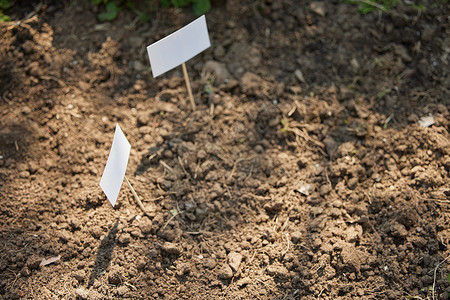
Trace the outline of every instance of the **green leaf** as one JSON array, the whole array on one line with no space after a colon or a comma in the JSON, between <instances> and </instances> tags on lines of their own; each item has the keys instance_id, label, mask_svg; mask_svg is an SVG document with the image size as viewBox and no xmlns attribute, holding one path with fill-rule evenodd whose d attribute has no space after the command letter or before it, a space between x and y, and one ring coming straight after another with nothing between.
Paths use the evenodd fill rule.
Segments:
<instances>
[{"instance_id":1,"label":"green leaf","mask_svg":"<svg viewBox=\"0 0 450 300\"><path fill-rule=\"evenodd\" d=\"M0 11L0 22L7 22L11 21L10 17L6 15L2 14L4 13Z\"/></svg>"},{"instance_id":2,"label":"green leaf","mask_svg":"<svg viewBox=\"0 0 450 300\"><path fill-rule=\"evenodd\" d=\"M120 9L119 8L114 2L109 2L106 6L106 11L99 14L98 16L99 20L103 22L106 21L110 21L115 19Z\"/></svg>"},{"instance_id":3,"label":"green leaf","mask_svg":"<svg viewBox=\"0 0 450 300\"><path fill-rule=\"evenodd\" d=\"M10 7L11 5L9 0L0 0L0 9L6 9Z\"/></svg>"},{"instance_id":4,"label":"green leaf","mask_svg":"<svg viewBox=\"0 0 450 300\"><path fill-rule=\"evenodd\" d=\"M447 280L450 284L450 272L447 276Z\"/></svg>"},{"instance_id":5,"label":"green leaf","mask_svg":"<svg viewBox=\"0 0 450 300\"><path fill-rule=\"evenodd\" d=\"M144 22L148 22L150 19L149 15L144 12L140 12L139 15L139 17L140 21Z\"/></svg>"},{"instance_id":6,"label":"green leaf","mask_svg":"<svg viewBox=\"0 0 450 300\"><path fill-rule=\"evenodd\" d=\"M170 0L161 0L160 2L162 7L168 8L170 5Z\"/></svg>"},{"instance_id":7,"label":"green leaf","mask_svg":"<svg viewBox=\"0 0 450 300\"><path fill-rule=\"evenodd\" d=\"M210 0L198 0L194 3L193 7L194 13L198 16L202 15L206 13L210 10L211 6Z\"/></svg>"},{"instance_id":8,"label":"green leaf","mask_svg":"<svg viewBox=\"0 0 450 300\"><path fill-rule=\"evenodd\" d=\"M187 6L190 2L191 4L191 0L171 0L173 6L178 7L182 7Z\"/></svg>"}]
</instances>

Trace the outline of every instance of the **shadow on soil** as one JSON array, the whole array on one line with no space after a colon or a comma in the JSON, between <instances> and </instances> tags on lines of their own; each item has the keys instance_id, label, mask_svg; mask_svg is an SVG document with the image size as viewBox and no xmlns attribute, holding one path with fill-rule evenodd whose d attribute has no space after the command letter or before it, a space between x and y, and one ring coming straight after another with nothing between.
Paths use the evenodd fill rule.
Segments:
<instances>
[{"instance_id":1,"label":"shadow on soil","mask_svg":"<svg viewBox=\"0 0 450 300\"><path fill-rule=\"evenodd\" d=\"M101 275L105 272L111 260L112 253L116 244L116 237L118 229L119 220L117 220L106 236L102 240L97 252L95 263L92 269L90 277L88 283L88 288L92 286L96 278Z\"/></svg>"}]
</instances>

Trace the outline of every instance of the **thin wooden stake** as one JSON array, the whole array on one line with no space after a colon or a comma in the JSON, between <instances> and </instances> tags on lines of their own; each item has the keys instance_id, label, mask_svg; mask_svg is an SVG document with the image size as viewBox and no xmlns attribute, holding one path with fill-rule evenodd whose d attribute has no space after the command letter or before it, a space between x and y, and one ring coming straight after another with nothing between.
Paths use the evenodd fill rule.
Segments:
<instances>
[{"instance_id":1,"label":"thin wooden stake","mask_svg":"<svg viewBox=\"0 0 450 300\"><path fill-rule=\"evenodd\" d=\"M185 63L182 63L182 67L184 75L185 81L189 96L191 104L193 111L197 110L196 109L196 106L194 100L192 92L188 75L187 70Z\"/></svg>"},{"instance_id":2,"label":"thin wooden stake","mask_svg":"<svg viewBox=\"0 0 450 300\"><path fill-rule=\"evenodd\" d=\"M141 209L147 216L151 218L151 217L147 212L144 207L139 197L132 186L127 177L125 175L125 179L133 194L135 198L138 205Z\"/></svg>"}]
</instances>

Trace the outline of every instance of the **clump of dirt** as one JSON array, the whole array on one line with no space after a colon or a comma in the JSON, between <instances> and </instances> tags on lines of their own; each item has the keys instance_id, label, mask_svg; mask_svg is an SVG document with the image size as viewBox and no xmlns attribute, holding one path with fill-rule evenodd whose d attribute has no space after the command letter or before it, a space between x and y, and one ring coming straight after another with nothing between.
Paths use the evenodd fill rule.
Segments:
<instances>
[{"instance_id":1,"label":"clump of dirt","mask_svg":"<svg viewBox=\"0 0 450 300\"><path fill-rule=\"evenodd\" d=\"M27 20L0 24L1 93L0 108L0 242L0 295L4 298L65 298L90 299L119 298L230 298L282 299L313 298L395 299L406 297L448 298L450 265L445 261L449 254L449 183L450 157L448 71L448 6L427 4L425 11L403 4L387 13L359 14L356 7L341 2L249 1L227 1L217 4L206 17L213 46L187 63L198 110L191 111L181 72L177 68L156 79L150 77L145 47L194 19L190 12L167 9L153 13L148 24L138 23L134 14L125 11L112 23L97 23L92 6L82 2L58 9L50 4ZM125 184L113 209L98 186L117 122L132 145L127 175L143 202L148 214L141 212ZM60 256L60 260L41 266L41 261ZM422 117L433 118L425 127Z\"/></svg>"}]
</instances>

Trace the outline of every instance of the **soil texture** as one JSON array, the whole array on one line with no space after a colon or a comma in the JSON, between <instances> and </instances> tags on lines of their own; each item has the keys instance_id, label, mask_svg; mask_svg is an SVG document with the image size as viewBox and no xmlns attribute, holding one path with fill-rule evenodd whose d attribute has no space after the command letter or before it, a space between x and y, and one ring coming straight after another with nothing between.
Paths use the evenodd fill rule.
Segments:
<instances>
[{"instance_id":1,"label":"soil texture","mask_svg":"<svg viewBox=\"0 0 450 300\"><path fill-rule=\"evenodd\" d=\"M413 299L447 299L449 295L450 253L450 140L449 129L450 45L449 6L447 1L423 1L423 8L404 0L387 12L359 13L356 6L338 1L217 0L206 16L212 47L186 63L198 110L192 112L180 67L153 79L145 47L196 19L189 9L157 8L145 24L133 12L122 11L116 20L104 23L97 21L98 8L81 1L28 2L7 12L14 21L0 25L0 299ZM141 210L124 182L114 209L99 186L117 122L132 146L126 175L143 201L146 213Z\"/></svg>"}]
</instances>

